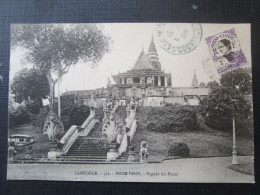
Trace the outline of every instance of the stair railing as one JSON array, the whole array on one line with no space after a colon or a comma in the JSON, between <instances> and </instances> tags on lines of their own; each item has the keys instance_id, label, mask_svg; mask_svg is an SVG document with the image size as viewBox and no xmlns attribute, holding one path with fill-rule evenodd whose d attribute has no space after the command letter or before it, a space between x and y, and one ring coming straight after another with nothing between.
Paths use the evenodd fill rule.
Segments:
<instances>
[{"instance_id":1,"label":"stair railing","mask_svg":"<svg viewBox=\"0 0 260 195\"><path fill-rule=\"evenodd\" d=\"M70 128L62 138L60 141L60 142L63 146L63 153L66 154L72 145L78 137L79 132L78 131L78 126L74 125L70 127Z\"/></svg>"},{"instance_id":2,"label":"stair railing","mask_svg":"<svg viewBox=\"0 0 260 195\"><path fill-rule=\"evenodd\" d=\"M95 110L96 109L92 108L90 110L90 115L89 116L84 122L81 126L81 128L85 129L93 118L94 118L95 114Z\"/></svg>"},{"instance_id":3,"label":"stair railing","mask_svg":"<svg viewBox=\"0 0 260 195\"><path fill-rule=\"evenodd\" d=\"M126 119L126 124L127 122L126 126L130 126L130 130L129 132L124 134L120 145L118 150L119 154L119 157L122 153L126 152L128 145L127 136L131 137L130 138L130 144L132 140L136 131L137 124L136 123L135 114L136 116L135 110L130 110L130 112L127 118Z\"/></svg>"},{"instance_id":4,"label":"stair railing","mask_svg":"<svg viewBox=\"0 0 260 195\"><path fill-rule=\"evenodd\" d=\"M62 145L63 153L66 154L69 150L70 148L79 136L80 134L79 130L83 130L83 133L86 128L87 128L90 123L94 118L95 114L95 109L93 108L91 108L90 114L89 116L80 127L76 126L77 125L72 125L70 128L66 133L61 139L60 142Z\"/></svg>"}]
</instances>

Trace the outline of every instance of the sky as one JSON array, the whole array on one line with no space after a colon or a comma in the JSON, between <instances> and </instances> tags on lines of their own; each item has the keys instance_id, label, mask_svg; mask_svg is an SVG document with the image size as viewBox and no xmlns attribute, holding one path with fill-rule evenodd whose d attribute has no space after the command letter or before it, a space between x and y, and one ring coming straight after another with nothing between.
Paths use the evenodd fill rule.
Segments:
<instances>
[{"instance_id":1,"label":"sky","mask_svg":"<svg viewBox=\"0 0 260 195\"><path fill-rule=\"evenodd\" d=\"M175 55L165 50L160 46L156 31L156 23L108 23L102 25L104 29L104 33L110 36L112 41L110 54L107 52L96 68L92 68L86 64L82 64L80 63L70 68L69 72L63 76L60 87L62 93L74 90L85 90L106 87L108 78L109 76L111 81L113 81L111 76L132 69L142 49L147 53L152 37L153 36L160 62L163 70L167 73L171 73L173 87L187 87L191 85L193 75L195 70L197 76L198 82L203 82L207 83L212 80L206 73L203 66L203 60L208 54L208 47L204 38L232 28L235 28L240 45L248 61L249 66L251 66L251 51L250 24L201 24L202 30L202 36L201 40L195 49L189 53L180 55ZM23 68L24 51L20 49L11 50L10 67L10 81L14 78L15 73Z\"/></svg>"}]
</instances>

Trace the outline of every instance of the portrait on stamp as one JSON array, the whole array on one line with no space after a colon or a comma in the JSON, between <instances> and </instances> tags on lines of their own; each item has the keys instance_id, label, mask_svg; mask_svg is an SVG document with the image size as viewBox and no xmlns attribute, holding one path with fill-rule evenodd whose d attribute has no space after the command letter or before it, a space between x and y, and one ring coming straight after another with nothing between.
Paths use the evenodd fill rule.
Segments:
<instances>
[{"instance_id":1,"label":"portrait on stamp","mask_svg":"<svg viewBox=\"0 0 260 195\"><path fill-rule=\"evenodd\" d=\"M217 72L220 74L233 69L236 68L240 67L247 64L247 60L242 50L234 28L227 30L214 35L210 36L205 39L209 48L210 53L217 69Z\"/></svg>"}]
</instances>

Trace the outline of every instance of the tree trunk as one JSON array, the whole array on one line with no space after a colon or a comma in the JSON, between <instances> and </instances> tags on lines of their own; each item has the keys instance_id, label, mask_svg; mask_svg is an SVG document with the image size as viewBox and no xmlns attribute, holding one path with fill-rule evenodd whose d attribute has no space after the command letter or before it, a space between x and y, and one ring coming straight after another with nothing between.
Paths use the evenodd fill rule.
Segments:
<instances>
[{"instance_id":1,"label":"tree trunk","mask_svg":"<svg viewBox=\"0 0 260 195\"><path fill-rule=\"evenodd\" d=\"M58 79L58 115L61 120L61 107L60 94L60 76Z\"/></svg>"},{"instance_id":2,"label":"tree trunk","mask_svg":"<svg viewBox=\"0 0 260 195\"><path fill-rule=\"evenodd\" d=\"M54 95L53 97L54 93L53 83L52 80L51 74L50 70L47 74L47 77L49 85L50 90L49 95L49 104L50 102L49 106L51 110L53 110L54 100Z\"/></svg>"}]
</instances>

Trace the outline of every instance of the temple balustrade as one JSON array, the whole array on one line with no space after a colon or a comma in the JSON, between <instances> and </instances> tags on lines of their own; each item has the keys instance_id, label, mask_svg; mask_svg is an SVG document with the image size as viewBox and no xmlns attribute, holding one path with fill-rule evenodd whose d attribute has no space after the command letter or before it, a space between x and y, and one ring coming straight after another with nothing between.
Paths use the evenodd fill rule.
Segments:
<instances>
[{"instance_id":1,"label":"temple balustrade","mask_svg":"<svg viewBox=\"0 0 260 195\"><path fill-rule=\"evenodd\" d=\"M126 124L125 126L125 130L127 129L131 129L127 132L123 132L123 137L120 144L118 151L118 155L119 157L122 153L126 152L127 148L131 142L135 134L137 125L135 117L136 115L136 108L138 104L139 103L133 102L131 102L129 106L126 108L127 116L125 120Z\"/></svg>"},{"instance_id":2,"label":"temple balustrade","mask_svg":"<svg viewBox=\"0 0 260 195\"><path fill-rule=\"evenodd\" d=\"M94 120L95 112L95 108L93 107L92 106L90 110L90 114L89 116L80 127L75 125L72 125L70 128L62 138L61 137L60 143L62 146L63 155L64 154L66 154L69 150L70 148L79 136L87 136L90 131L94 125L93 123L98 122L96 121L92 121ZM90 126L91 124L91 128Z\"/></svg>"}]
</instances>

